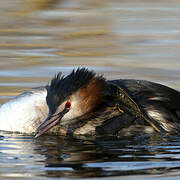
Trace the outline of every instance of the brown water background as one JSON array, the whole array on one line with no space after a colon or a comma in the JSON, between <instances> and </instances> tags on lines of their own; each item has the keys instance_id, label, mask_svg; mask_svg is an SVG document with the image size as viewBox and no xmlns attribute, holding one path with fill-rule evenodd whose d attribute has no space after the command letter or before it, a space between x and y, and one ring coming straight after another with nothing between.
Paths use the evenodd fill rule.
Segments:
<instances>
[{"instance_id":1,"label":"brown water background","mask_svg":"<svg viewBox=\"0 0 180 180\"><path fill-rule=\"evenodd\" d=\"M180 2L176 0L161 0L157 1L151 0L104 0L100 1L94 0L8 0L0 0L0 102L1 104L30 88L47 84L54 75L60 71L67 75L74 68L81 66L90 68L110 79L124 78L143 79L149 80L161 83L180 90ZM153 171L143 172L139 171L146 165L133 162L136 156L138 162L142 161L142 156L146 162L146 155L148 151L148 162L152 155L148 150L152 148L154 161L157 162L162 161L162 164L156 163L151 165L147 165L147 169L155 168L159 175L158 167L160 169L166 158L170 159L176 162L176 164L165 165L165 167L178 169L179 165L179 139L173 136L173 140L156 139L146 144L140 143L140 146L136 146L136 139L128 139L125 144L123 139L107 140L105 144L100 143L103 147L103 151L99 150L97 144L83 144L85 149L79 149L79 142L69 146L72 142L68 140L61 139L61 143L52 137L47 137L45 145L38 141L34 142L33 138L19 135L5 134L2 137L0 151L0 176L8 178L12 177L23 178L34 177L38 178L55 177L92 177L94 172L99 172L94 175L106 177L114 175L126 175L127 170L131 171L128 175L141 174L151 174ZM68 159L70 157L77 157L76 161L71 159L70 168L67 164L57 168L57 164ZM112 153L114 148L116 163L110 161L112 157L108 154ZM61 160L57 158L51 158L49 163L50 151L54 156L61 154ZM86 162L93 164L85 164L88 168L83 170L82 164ZM128 157L123 160L118 157L123 154ZM136 150L141 152L140 160L138 159ZM93 155L97 158L87 159L87 155ZM178 178L175 170L171 178ZM125 154L125 151L135 151L136 153ZM109 159L108 164L104 164L105 158ZM39 151L45 147L45 154ZM107 144L109 153L105 153ZM159 157L160 154L166 154L165 157ZM133 180L135 178L139 179L139 176L132 176ZM71 164L78 164L79 161L80 166L74 166ZM156 145L163 142L162 147ZM96 163L99 160L102 164ZM55 148L50 148L49 144ZM36 171L39 167L39 173ZM7 161L7 165L3 164ZM100 171L101 167L104 171ZM160 173L164 174L164 170ZM127 177L123 176L123 180Z\"/></svg>"}]
</instances>

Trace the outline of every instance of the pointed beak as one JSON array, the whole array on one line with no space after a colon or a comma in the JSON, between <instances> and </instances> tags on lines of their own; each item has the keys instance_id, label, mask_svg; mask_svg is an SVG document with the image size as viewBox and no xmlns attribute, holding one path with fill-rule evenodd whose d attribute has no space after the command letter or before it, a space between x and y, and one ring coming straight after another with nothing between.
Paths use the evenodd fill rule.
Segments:
<instances>
[{"instance_id":1,"label":"pointed beak","mask_svg":"<svg viewBox=\"0 0 180 180\"><path fill-rule=\"evenodd\" d=\"M49 130L60 122L63 116L69 111L68 109L64 109L63 111L57 114L51 115L48 116L38 127L35 133L35 138L36 138L47 132Z\"/></svg>"}]
</instances>

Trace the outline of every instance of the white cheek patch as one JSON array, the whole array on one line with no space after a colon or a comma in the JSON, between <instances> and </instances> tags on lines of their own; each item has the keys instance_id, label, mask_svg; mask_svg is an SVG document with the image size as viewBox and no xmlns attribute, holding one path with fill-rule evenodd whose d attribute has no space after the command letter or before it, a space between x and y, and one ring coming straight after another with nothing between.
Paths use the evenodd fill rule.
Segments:
<instances>
[{"instance_id":1,"label":"white cheek patch","mask_svg":"<svg viewBox=\"0 0 180 180\"><path fill-rule=\"evenodd\" d=\"M75 109L70 109L68 113L65 114L61 120L61 124L62 123L65 121L67 121L71 119L74 119L82 115L83 115L83 113L79 111L73 110Z\"/></svg>"},{"instance_id":2,"label":"white cheek patch","mask_svg":"<svg viewBox=\"0 0 180 180\"><path fill-rule=\"evenodd\" d=\"M83 115L83 113L80 106L80 98L79 98L76 96L75 95L71 101L70 99L71 105L69 112L65 114L61 120L61 123L62 125L69 124L68 120L71 120Z\"/></svg>"}]
</instances>

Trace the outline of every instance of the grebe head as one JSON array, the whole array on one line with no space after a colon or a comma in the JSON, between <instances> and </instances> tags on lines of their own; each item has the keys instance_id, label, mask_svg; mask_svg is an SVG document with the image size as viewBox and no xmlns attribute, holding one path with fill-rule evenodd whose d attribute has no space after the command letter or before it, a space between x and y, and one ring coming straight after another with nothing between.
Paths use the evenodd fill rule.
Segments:
<instances>
[{"instance_id":1,"label":"grebe head","mask_svg":"<svg viewBox=\"0 0 180 180\"><path fill-rule=\"evenodd\" d=\"M72 123L74 119L84 116L95 109L101 104L103 104L103 100L104 92L106 85L105 79L101 76L97 76L93 71L89 71L84 68L78 68L77 70L73 70L71 74L65 77L60 75L60 73L52 80L50 85L47 90L47 95L46 99L49 110L49 114L47 118L41 123L37 129L35 138L43 134L53 127L58 124L63 127L68 126Z\"/></svg>"}]
</instances>

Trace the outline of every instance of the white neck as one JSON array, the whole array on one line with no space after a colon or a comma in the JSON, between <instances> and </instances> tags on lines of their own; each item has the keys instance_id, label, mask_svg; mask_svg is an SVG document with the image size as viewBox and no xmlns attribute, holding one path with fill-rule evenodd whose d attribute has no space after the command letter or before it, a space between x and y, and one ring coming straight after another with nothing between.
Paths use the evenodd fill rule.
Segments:
<instances>
[{"instance_id":1,"label":"white neck","mask_svg":"<svg viewBox=\"0 0 180 180\"><path fill-rule=\"evenodd\" d=\"M48 113L48 107L46 103L46 98L47 92L46 88L37 88L24 93L4 104L0 107L0 130L25 133L30 133L34 132L39 124L47 117Z\"/></svg>"}]
</instances>

